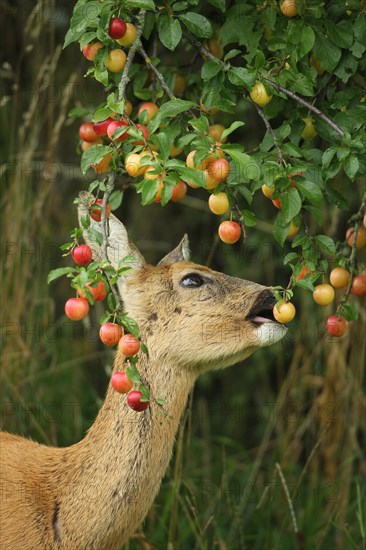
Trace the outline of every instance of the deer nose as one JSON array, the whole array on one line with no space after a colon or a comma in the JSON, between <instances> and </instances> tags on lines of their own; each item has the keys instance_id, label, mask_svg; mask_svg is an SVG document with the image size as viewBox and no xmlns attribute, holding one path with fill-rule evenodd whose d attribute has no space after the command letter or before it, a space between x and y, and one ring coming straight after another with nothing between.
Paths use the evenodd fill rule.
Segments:
<instances>
[{"instance_id":1,"label":"deer nose","mask_svg":"<svg viewBox=\"0 0 366 550\"><path fill-rule=\"evenodd\" d=\"M273 308L276 303L276 299L274 293L269 289L265 289L260 293L251 308L247 316L248 319L253 319L256 317L265 317L269 319L274 319L272 313Z\"/></svg>"}]
</instances>

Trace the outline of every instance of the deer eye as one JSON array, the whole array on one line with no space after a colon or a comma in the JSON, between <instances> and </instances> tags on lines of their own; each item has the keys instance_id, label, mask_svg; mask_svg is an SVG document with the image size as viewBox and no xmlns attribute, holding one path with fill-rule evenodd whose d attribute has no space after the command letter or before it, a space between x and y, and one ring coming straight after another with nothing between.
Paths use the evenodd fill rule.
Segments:
<instances>
[{"instance_id":1,"label":"deer eye","mask_svg":"<svg viewBox=\"0 0 366 550\"><path fill-rule=\"evenodd\" d=\"M185 287L186 288L196 288L200 287L205 284L205 280L201 275L194 273L186 275L182 278L180 282L181 286Z\"/></svg>"}]
</instances>

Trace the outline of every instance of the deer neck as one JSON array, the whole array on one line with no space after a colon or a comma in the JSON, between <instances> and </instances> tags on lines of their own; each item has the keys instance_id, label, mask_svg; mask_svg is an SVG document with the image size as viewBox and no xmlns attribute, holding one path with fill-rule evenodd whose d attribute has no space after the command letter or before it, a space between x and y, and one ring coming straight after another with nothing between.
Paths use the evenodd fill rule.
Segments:
<instances>
[{"instance_id":1,"label":"deer neck","mask_svg":"<svg viewBox=\"0 0 366 550\"><path fill-rule=\"evenodd\" d=\"M60 528L61 542L63 521L71 537L70 542L74 548L78 548L78 532L80 537L80 547L101 549L120 544L135 530L145 517L157 492L169 462L177 429L194 381L194 374L161 361L143 358L139 366L140 373L149 386L153 396L165 399L166 415L155 402L145 412L135 412L128 407L125 395L118 394L109 386L105 401L94 423L83 441L69 449L65 471L66 481L60 482L71 488L71 493L60 503ZM117 355L113 371L124 370L123 357Z\"/></svg>"}]
</instances>

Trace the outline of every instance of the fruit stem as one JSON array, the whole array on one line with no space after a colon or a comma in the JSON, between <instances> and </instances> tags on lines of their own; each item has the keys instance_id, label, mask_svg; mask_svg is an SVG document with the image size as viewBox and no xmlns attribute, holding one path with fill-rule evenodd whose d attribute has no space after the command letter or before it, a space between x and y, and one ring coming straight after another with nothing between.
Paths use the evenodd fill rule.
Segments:
<instances>
[{"instance_id":1,"label":"fruit stem","mask_svg":"<svg viewBox=\"0 0 366 550\"><path fill-rule=\"evenodd\" d=\"M141 44L138 50L144 59L146 64L147 65L149 70L150 70L156 75L160 82L162 87L170 99L173 100L177 98L175 96L167 84L163 76L160 72L151 61L142 45Z\"/></svg>"},{"instance_id":2,"label":"fruit stem","mask_svg":"<svg viewBox=\"0 0 366 550\"><path fill-rule=\"evenodd\" d=\"M246 230L245 226L244 219L241 212L239 207L235 201L232 211L233 210L235 210L236 213L238 218L238 221L241 227L242 231L243 238L243 242L247 241L246 240Z\"/></svg>"}]
</instances>

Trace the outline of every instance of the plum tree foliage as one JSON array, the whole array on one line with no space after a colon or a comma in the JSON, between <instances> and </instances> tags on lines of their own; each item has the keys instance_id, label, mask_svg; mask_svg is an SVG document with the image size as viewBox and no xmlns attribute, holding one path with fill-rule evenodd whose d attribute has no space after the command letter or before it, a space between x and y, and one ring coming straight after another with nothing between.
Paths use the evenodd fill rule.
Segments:
<instances>
[{"instance_id":1,"label":"plum tree foliage","mask_svg":"<svg viewBox=\"0 0 366 550\"><path fill-rule=\"evenodd\" d=\"M178 180L194 187L204 187L209 194L226 193L230 207L226 217L241 224L243 239L248 231L255 231L256 220L260 215L253 206L253 196L258 193L265 202L260 189L264 183L278 209L274 209L273 237L282 247L289 238L293 250L282 259L293 270L287 289L279 289L279 300L290 300L296 285L314 291L314 283L335 265L345 267L352 274L336 312L348 321L357 319L357 309L349 300L352 280L362 269L359 250L340 236L321 230L324 211L343 210L355 232L363 231L362 220L365 211L364 180L366 169L366 104L365 87L366 13L362 3L356 0L340 1L296 0L290 8L277 1L182 0L165 2L149 0L99 1L77 0L64 46L78 41L81 50L94 45L86 76L99 82L105 90L105 100L92 113L76 107L69 114L95 124L113 118L123 122L113 133L113 141L104 134L103 142L86 146L81 158L83 174L93 168L100 176L89 185L89 191L102 198L102 212L109 203L113 210L119 207L125 186L134 187L145 207L158 196L162 207L169 203ZM263 139L246 152L239 129L246 123L238 108L244 102L251 104L264 131ZM77 288L81 278L107 277L112 286L117 276L104 257L102 264L96 262L68 273ZM224 157L231 165L224 181L208 179L210 161ZM108 34L110 22L116 16L127 23L128 33L118 41ZM125 52L126 60L119 73L108 70L108 54L116 49ZM107 235L106 218L102 213L103 233L92 230L91 237L101 244ZM138 164L135 170L125 168L127 156L137 154ZM102 319L105 323L119 305L112 293L109 298L110 313ZM74 229L72 242L65 245L63 250L70 251L81 236L81 230ZM141 103L154 104L153 110L141 108ZM88 230L90 220L84 219L84 229ZM185 158L194 150L189 165ZM226 129L219 126L225 119ZM318 226L320 233L310 229ZM299 277L305 267L307 274Z\"/></svg>"}]
</instances>

